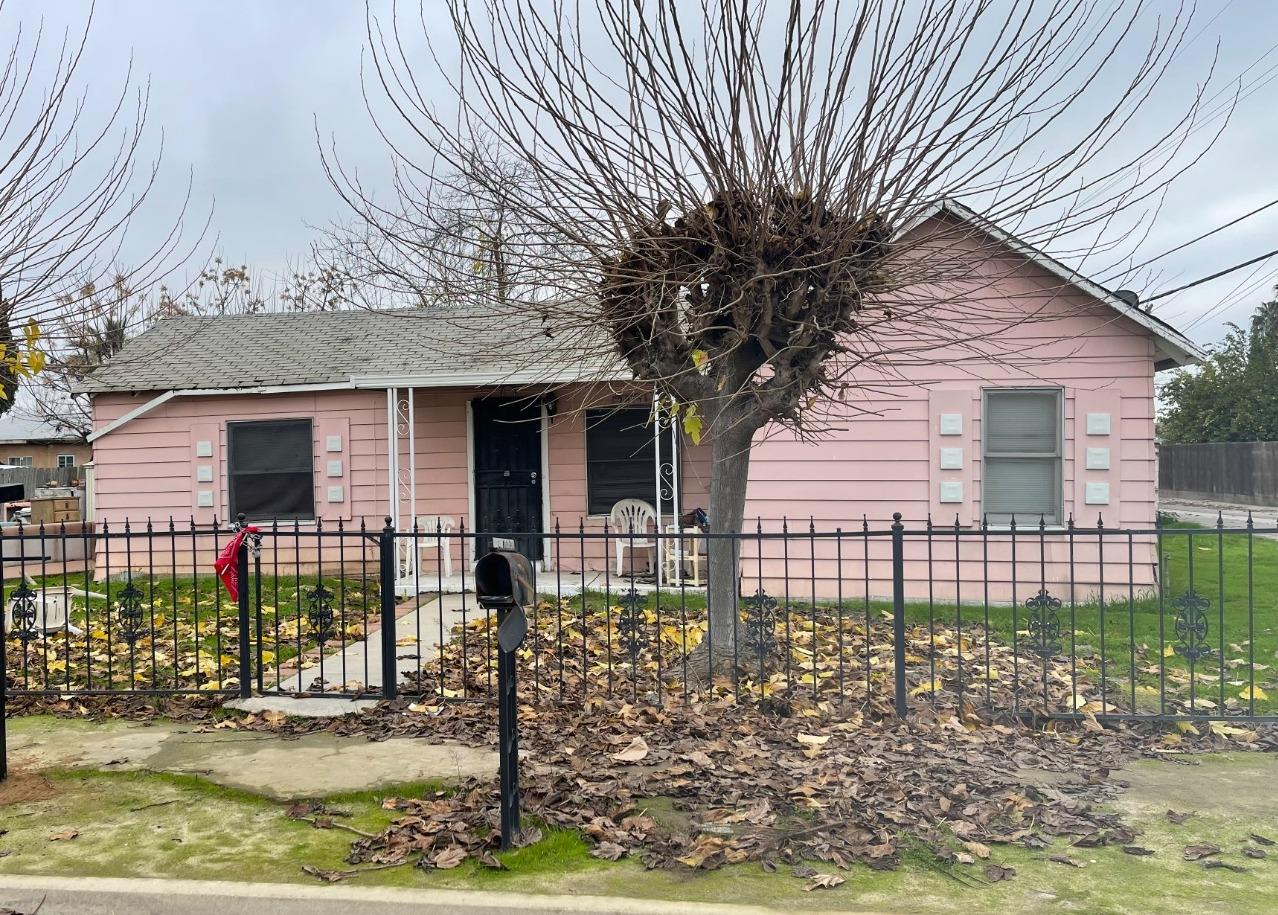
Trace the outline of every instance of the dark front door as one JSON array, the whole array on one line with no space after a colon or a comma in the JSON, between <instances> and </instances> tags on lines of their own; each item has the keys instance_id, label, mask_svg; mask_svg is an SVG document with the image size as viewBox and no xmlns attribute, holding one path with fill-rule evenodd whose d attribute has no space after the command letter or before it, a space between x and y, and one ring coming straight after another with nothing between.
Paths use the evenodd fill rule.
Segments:
<instances>
[{"instance_id":1,"label":"dark front door","mask_svg":"<svg viewBox=\"0 0 1278 915\"><path fill-rule=\"evenodd\" d=\"M542 531L541 405L526 398L514 400L478 399L472 402L473 416L476 520L476 532L506 534L537 533ZM519 550L533 560L543 559L541 537L520 537L515 540ZM488 537L476 544L478 552L490 549Z\"/></svg>"}]
</instances>

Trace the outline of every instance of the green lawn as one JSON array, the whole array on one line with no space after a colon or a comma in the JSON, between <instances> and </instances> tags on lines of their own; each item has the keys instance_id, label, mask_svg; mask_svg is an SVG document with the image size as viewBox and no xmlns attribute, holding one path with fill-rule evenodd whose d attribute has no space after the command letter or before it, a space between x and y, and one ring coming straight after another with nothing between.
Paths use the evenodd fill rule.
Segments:
<instances>
[{"instance_id":1,"label":"green lawn","mask_svg":"<svg viewBox=\"0 0 1278 915\"><path fill-rule=\"evenodd\" d=\"M1144 710L1191 714L1274 714L1278 697L1278 541L1230 533L1219 538L1215 531L1184 524L1168 525L1160 546L1162 591L1138 588L1133 593L1124 582L1106 588L1105 602L1094 599L1071 606L1066 600L1060 610L1062 655L1072 658L1070 671L1104 688L1106 701ZM988 607L989 630L1004 644L1019 644L1023 652L1030 646L1029 611L1022 605ZM950 625L960 622L968 631L985 626L987 607L964 604L961 615L953 605L910 604L906 619L921 625L932 619ZM1206 629L1197 640L1203 653L1192 652L1177 631L1178 602L1192 589L1203 600L1202 611Z\"/></svg>"}]
</instances>

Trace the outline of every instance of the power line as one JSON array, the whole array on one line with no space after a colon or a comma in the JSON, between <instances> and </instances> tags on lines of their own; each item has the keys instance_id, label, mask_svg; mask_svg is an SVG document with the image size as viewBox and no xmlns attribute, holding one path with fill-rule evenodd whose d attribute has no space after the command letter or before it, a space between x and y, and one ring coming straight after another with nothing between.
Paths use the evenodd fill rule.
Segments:
<instances>
[{"instance_id":1,"label":"power line","mask_svg":"<svg viewBox=\"0 0 1278 915\"><path fill-rule=\"evenodd\" d=\"M1278 248L1267 253L1230 267L1176 288L1147 297L1142 300L1142 305L1177 293L1213 280L1278 255Z\"/></svg>"},{"instance_id":2,"label":"power line","mask_svg":"<svg viewBox=\"0 0 1278 915\"><path fill-rule=\"evenodd\" d=\"M1278 197L1228 222L1168 250L1131 267L1125 269L1125 273L1129 274L1215 234L1278 204Z\"/></svg>"}]
</instances>

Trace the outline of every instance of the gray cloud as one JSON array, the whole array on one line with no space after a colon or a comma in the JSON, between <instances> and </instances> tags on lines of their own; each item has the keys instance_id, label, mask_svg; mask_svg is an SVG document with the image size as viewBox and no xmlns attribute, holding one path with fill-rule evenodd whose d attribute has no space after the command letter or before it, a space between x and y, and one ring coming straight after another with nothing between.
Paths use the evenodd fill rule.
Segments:
<instances>
[{"instance_id":1,"label":"gray cloud","mask_svg":"<svg viewBox=\"0 0 1278 915\"><path fill-rule=\"evenodd\" d=\"M370 187L385 187L386 154L365 112L360 83L361 52L365 41L364 5L352 0L186 0L111 0L99 3L83 73L91 112L109 104L123 79L131 51L137 76L150 79L152 141L163 131L165 145L162 180L152 201L133 228L129 248L144 252L155 235L168 229L192 176L192 222L214 205L212 227L227 258L273 274L304 253L315 232L308 227L346 218L343 205L324 178L313 129L338 141L344 162L357 166ZM1278 121L1272 114L1278 93L1271 84L1244 99L1222 141L1169 194L1155 226L1135 255L1139 261L1278 196L1278 173L1272 167L1278 145ZM1175 89L1142 115L1142 123L1155 124L1182 103L1220 41L1219 74L1228 78L1271 49L1278 30L1278 5L1262 0L1202 3L1199 31L1176 76ZM1225 320L1242 320L1262 298L1278 273L1277 257L1254 271L1247 270L1159 303L1158 313L1184 327L1201 343L1219 340ZM1278 246L1278 208L1158 263L1147 291L1169 288ZM29 23L43 15L47 32L79 27L90 6L83 0L46 4L32 1L6 10L4 29L19 15ZM1251 75L1278 63L1274 53Z\"/></svg>"}]
</instances>

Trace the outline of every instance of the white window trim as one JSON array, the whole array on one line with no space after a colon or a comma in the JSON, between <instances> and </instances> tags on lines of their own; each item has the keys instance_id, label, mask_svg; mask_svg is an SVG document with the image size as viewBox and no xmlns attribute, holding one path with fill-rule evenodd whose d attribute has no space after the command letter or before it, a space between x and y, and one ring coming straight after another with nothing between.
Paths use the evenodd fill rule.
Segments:
<instances>
[{"instance_id":1,"label":"white window trim","mask_svg":"<svg viewBox=\"0 0 1278 915\"><path fill-rule=\"evenodd\" d=\"M1057 448L1054 457L1058 467L1056 499L1056 520L1045 525L1045 530L1066 530L1065 517L1065 479L1065 415L1064 388L1057 386L993 386L982 388L981 437L980 445L981 467L981 519L988 517L986 491L988 480L986 464L987 458L1014 458L1018 457L1047 459L1049 455L1012 453L991 455L987 454L989 405L989 394L1044 393L1055 395L1057 414ZM988 524L989 531L1011 530L1009 523ZM1038 530L1038 523L1036 518L1032 525L1017 524L1017 531Z\"/></svg>"},{"instance_id":2,"label":"white window trim","mask_svg":"<svg viewBox=\"0 0 1278 915\"><path fill-rule=\"evenodd\" d=\"M55 459L56 463L55 466L59 469L76 467L75 456L73 453L58 453ZM63 458L68 458L71 462L64 464L63 462Z\"/></svg>"}]
</instances>

